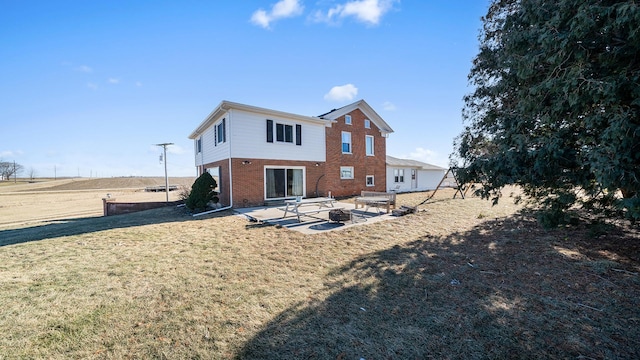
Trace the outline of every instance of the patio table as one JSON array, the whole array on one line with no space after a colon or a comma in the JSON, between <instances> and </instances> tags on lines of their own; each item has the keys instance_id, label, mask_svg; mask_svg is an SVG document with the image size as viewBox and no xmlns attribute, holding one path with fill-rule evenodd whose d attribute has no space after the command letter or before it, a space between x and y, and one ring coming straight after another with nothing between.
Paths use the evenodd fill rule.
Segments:
<instances>
[{"instance_id":1,"label":"patio table","mask_svg":"<svg viewBox=\"0 0 640 360\"><path fill-rule=\"evenodd\" d=\"M286 200L285 202L286 206L284 210L285 212L283 218L285 218L289 212L295 213L299 222L301 222L300 216L311 213L317 213L334 209L336 209L333 204L337 201L333 198L325 197L320 197L318 198L307 198L299 200ZM299 209L304 206L317 206L317 209L313 209L302 211Z\"/></svg>"}]
</instances>

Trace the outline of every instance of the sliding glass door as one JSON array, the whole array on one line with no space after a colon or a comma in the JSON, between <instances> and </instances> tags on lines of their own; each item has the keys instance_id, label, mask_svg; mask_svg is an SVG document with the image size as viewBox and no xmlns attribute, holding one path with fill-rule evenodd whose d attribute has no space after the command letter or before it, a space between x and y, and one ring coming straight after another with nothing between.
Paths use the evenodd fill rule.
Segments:
<instances>
[{"instance_id":1,"label":"sliding glass door","mask_svg":"<svg viewBox=\"0 0 640 360\"><path fill-rule=\"evenodd\" d=\"M300 196L304 196L304 168L265 168L265 179L266 199L274 199Z\"/></svg>"}]
</instances>

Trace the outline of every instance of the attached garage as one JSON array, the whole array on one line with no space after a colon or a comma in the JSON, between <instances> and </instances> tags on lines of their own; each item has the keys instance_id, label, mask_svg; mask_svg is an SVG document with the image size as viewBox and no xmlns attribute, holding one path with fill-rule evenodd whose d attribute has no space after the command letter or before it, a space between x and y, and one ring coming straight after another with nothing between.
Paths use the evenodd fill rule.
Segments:
<instances>
[{"instance_id":1,"label":"attached garage","mask_svg":"<svg viewBox=\"0 0 640 360\"><path fill-rule=\"evenodd\" d=\"M429 164L415 160L407 159L401 159L386 155L387 191L404 192L434 190L447 172L447 169L436 165Z\"/></svg>"}]
</instances>

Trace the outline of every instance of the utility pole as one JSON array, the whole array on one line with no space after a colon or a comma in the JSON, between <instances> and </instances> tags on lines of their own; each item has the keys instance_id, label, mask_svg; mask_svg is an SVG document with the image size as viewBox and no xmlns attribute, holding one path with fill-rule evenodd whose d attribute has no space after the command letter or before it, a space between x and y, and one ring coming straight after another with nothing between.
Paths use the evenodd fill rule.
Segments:
<instances>
[{"instance_id":1,"label":"utility pole","mask_svg":"<svg viewBox=\"0 0 640 360\"><path fill-rule=\"evenodd\" d=\"M156 146L161 146L163 147L164 155L164 161L165 179L165 183L166 201L168 204L169 200L169 188L168 184L167 167L166 147L170 145L173 145L173 143L163 143L161 144L156 144Z\"/></svg>"}]
</instances>

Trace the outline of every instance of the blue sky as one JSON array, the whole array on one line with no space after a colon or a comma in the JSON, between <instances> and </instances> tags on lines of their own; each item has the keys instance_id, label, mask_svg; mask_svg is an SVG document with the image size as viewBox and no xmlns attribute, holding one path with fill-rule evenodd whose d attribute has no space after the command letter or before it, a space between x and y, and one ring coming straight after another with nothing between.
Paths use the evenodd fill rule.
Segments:
<instances>
[{"instance_id":1,"label":"blue sky","mask_svg":"<svg viewBox=\"0 0 640 360\"><path fill-rule=\"evenodd\" d=\"M56 176L163 176L165 167L158 161L162 149L152 144L174 142L167 152L169 176L195 176L192 141L187 137L223 99L298 114L315 116L364 98L394 129L387 142L387 154L447 166L454 138L462 129L462 97L469 92L467 77L473 57L477 54L480 19L486 12L490 0L339 0L99 1L52 1L2 0L0 8L0 160L17 162L41 177Z\"/></svg>"}]
</instances>

